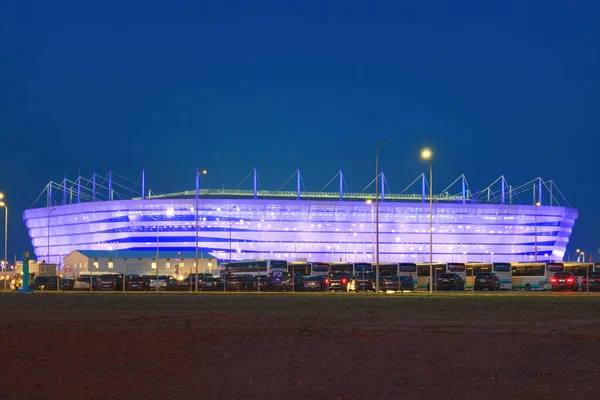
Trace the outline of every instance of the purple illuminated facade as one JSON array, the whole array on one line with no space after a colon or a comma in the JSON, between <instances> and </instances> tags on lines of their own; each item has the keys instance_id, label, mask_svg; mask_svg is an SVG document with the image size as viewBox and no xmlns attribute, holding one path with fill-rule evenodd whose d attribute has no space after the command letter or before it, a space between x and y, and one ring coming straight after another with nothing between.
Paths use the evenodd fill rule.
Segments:
<instances>
[{"instance_id":1,"label":"purple illuminated facade","mask_svg":"<svg viewBox=\"0 0 600 400\"><path fill-rule=\"evenodd\" d=\"M201 196L199 202L198 248L221 259L247 259L251 258L306 259L310 261L373 261L374 235L374 207L363 200L340 200L241 198L216 198ZM93 201L30 209L23 214L38 260L61 264L63 257L75 250L146 250L153 254L159 251L193 251L196 247L195 200L193 196L150 199ZM433 208L433 260L441 262L533 261L536 253L539 261L562 261L578 212L570 207L452 202L435 201ZM379 203L380 235L380 262L408 261L429 262L429 203L417 201L389 201Z\"/></svg>"}]
</instances>

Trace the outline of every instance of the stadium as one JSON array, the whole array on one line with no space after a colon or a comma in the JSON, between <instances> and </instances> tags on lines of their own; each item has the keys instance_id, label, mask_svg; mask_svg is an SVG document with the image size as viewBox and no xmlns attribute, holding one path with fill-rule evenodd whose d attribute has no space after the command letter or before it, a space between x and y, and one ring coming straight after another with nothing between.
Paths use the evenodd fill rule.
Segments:
<instances>
[{"instance_id":1,"label":"stadium","mask_svg":"<svg viewBox=\"0 0 600 400\"><path fill-rule=\"evenodd\" d=\"M422 174L400 193L390 193L383 173L376 179L381 188L377 204L374 192L367 192L375 180L359 193L346 193L342 170L329 183L339 181L339 191L304 191L300 171L296 171L286 183L297 182L296 190L265 191L259 188L256 170L252 170L244 181L253 176L254 184L251 190L200 189L200 174L196 171L196 190L161 194L145 188L145 171L135 183L113 172L106 174L48 183L34 204L23 215L38 260L61 265L64 257L76 250L145 251L151 254L162 251L200 251L209 253L221 261L259 258L291 260L367 262L375 260L375 220L379 220L379 257L381 262L429 262L430 242L429 231L430 209L426 175ZM469 262L562 261L577 215L553 182L538 178L517 187L508 185L504 177L500 177L484 190L472 192L464 174L444 190L432 196L433 212L433 260L437 262ZM523 204L522 198L530 199L530 204ZM409 192L415 186L417 193Z\"/></svg>"}]
</instances>

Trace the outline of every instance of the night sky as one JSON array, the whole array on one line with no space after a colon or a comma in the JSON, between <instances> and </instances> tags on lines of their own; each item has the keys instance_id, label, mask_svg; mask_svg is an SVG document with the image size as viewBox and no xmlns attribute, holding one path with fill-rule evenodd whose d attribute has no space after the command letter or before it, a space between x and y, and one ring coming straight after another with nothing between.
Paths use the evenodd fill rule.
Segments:
<instances>
[{"instance_id":1,"label":"night sky","mask_svg":"<svg viewBox=\"0 0 600 400\"><path fill-rule=\"evenodd\" d=\"M136 181L143 167L147 168L148 186L162 192L193 189L195 165L209 170L202 187L233 188L256 166L263 189L277 189L300 167L307 190L318 191L342 168L350 191L361 191L374 176L375 147L383 139L390 140L381 150L380 162L392 192L399 192L428 167L419 158L419 150L426 145L434 150L434 190L441 190L464 172L472 189L483 189L503 173L510 184L519 185L537 177L553 179L579 214L568 252L578 247L598 254L600 216L597 158L600 141L600 2L452 1L386 2L350 1L146 1L90 2L80 1L5 1L0 7L0 123L2 164L0 186L9 207L9 254L32 249L21 217L49 180L60 181L66 171L70 179L96 171L103 176L111 169ZM531 194L521 200L531 203Z\"/></svg>"}]
</instances>

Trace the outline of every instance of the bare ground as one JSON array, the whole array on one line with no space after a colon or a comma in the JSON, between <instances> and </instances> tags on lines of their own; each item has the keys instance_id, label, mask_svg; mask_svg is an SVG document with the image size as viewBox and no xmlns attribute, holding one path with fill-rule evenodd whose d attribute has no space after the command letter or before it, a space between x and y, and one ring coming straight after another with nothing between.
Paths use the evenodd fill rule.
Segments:
<instances>
[{"instance_id":1,"label":"bare ground","mask_svg":"<svg viewBox=\"0 0 600 400\"><path fill-rule=\"evenodd\" d=\"M4 351L0 353L0 399L103 399L171 399L430 399L513 398L524 399L588 399L600 397L600 311L600 296L580 295L435 295L404 294L391 296L327 295L121 294L26 294L0 293L0 343Z\"/></svg>"}]
</instances>

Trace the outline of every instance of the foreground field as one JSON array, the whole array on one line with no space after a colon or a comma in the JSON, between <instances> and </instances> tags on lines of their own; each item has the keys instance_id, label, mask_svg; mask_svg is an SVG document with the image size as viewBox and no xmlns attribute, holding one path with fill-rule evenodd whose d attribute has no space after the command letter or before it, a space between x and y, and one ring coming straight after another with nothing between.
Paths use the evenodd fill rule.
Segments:
<instances>
[{"instance_id":1,"label":"foreground field","mask_svg":"<svg viewBox=\"0 0 600 400\"><path fill-rule=\"evenodd\" d=\"M386 296L330 295L129 294L5 293L0 294L0 342L4 350L0 355L0 398L119 398L286 399L507 398L595 398L600 391L598 355L600 351L600 296L535 294L445 295L406 295Z\"/></svg>"}]
</instances>

